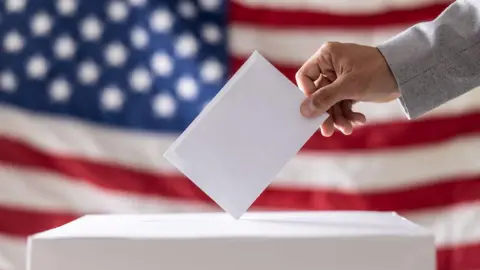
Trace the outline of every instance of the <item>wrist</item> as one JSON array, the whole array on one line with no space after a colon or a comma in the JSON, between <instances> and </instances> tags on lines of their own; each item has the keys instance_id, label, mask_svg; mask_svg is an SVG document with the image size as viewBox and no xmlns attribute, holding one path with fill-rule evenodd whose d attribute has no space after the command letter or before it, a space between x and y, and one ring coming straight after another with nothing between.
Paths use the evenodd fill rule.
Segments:
<instances>
[{"instance_id":1,"label":"wrist","mask_svg":"<svg viewBox=\"0 0 480 270\"><path fill-rule=\"evenodd\" d=\"M385 57L377 47L376 51L377 55L376 60L377 58L377 73L380 78L380 87L384 90L382 90L386 95L386 100L393 100L401 97L401 91L398 82Z\"/></svg>"}]
</instances>

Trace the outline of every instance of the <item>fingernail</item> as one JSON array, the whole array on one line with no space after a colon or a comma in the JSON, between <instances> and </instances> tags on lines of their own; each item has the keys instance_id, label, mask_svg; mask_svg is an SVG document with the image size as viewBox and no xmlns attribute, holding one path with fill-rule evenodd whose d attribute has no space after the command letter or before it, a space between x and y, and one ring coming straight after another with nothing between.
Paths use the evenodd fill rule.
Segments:
<instances>
[{"instance_id":1,"label":"fingernail","mask_svg":"<svg viewBox=\"0 0 480 270\"><path fill-rule=\"evenodd\" d=\"M301 106L301 114L305 117L309 117L313 115L315 111L315 106L314 108L313 104L310 99L308 99L304 101Z\"/></svg>"},{"instance_id":2,"label":"fingernail","mask_svg":"<svg viewBox=\"0 0 480 270\"><path fill-rule=\"evenodd\" d=\"M353 122L356 124L359 125L363 125L366 123L363 121L357 120Z\"/></svg>"}]
</instances>

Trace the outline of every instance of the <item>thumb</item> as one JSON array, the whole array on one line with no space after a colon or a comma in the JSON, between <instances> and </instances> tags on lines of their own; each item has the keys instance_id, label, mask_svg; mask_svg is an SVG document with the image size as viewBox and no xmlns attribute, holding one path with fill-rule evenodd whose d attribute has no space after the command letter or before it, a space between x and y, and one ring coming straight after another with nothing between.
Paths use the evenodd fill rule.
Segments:
<instances>
[{"instance_id":1,"label":"thumb","mask_svg":"<svg viewBox=\"0 0 480 270\"><path fill-rule=\"evenodd\" d=\"M321 88L316 91L309 97L302 102L300 110L301 110L301 114L305 117L312 118L317 117L328 111L332 107L337 103L345 99L349 99L349 94L351 89L348 88L346 83L344 82L343 77L339 77L332 83Z\"/></svg>"}]
</instances>

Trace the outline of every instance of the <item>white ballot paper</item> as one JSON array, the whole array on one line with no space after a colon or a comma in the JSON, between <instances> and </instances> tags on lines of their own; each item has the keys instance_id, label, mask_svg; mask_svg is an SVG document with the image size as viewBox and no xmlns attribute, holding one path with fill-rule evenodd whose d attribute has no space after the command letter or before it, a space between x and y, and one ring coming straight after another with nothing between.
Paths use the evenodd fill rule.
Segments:
<instances>
[{"instance_id":1,"label":"white ballot paper","mask_svg":"<svg viewBox=\"0 0 480 270\"><path fill-rule=\"evenodd\" d=\"M289 160L295 155L314 133L328 116L326 115L313 119L305 119L300 112L300 106L305 97L304 93L263 57L255 51L251 56L231 79L188 127L167 150L164 156L214 201L234 218L240 218L267 187Z\"/></svg>"}]
</instances>

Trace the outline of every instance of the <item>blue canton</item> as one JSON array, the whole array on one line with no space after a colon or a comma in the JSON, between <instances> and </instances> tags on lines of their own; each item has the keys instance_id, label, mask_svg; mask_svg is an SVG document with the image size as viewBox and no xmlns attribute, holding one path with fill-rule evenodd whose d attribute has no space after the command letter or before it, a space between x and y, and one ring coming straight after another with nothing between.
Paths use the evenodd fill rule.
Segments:
<instances>
[{"instance_id":1,"label":"blue canton","mask_svg":"<svg viewBox=\"0 0 480 270\"><path fill-rule=\"evenodd\" d=\"M221 88L227 80L228 69L226 1L220 0L15 0L2 0L0 6L0 103L50 115L74 118L109 126L159 132L180 132L188 125Z\"/></svg>"}]
</instances>

